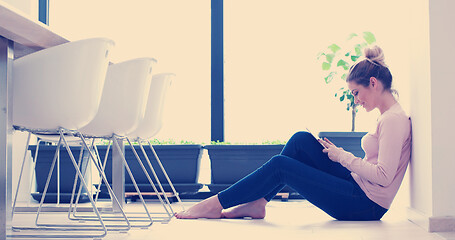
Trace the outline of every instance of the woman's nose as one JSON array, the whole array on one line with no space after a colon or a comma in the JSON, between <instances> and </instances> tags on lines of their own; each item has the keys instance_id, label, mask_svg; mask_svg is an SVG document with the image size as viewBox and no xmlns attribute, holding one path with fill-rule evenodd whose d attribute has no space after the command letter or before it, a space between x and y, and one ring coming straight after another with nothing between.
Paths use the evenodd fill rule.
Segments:
<instances>
[{"instance_id":1,"label":"woman's nose","mask_svg":"<svg viewBox=\"0 0 455 240\"><path fill-rule=\"evenodd\" d=\"M354 96L354 102L355 104L359 104L360 102L361 101L357 98L359 97Z\"/></svg>"}]
</instances>

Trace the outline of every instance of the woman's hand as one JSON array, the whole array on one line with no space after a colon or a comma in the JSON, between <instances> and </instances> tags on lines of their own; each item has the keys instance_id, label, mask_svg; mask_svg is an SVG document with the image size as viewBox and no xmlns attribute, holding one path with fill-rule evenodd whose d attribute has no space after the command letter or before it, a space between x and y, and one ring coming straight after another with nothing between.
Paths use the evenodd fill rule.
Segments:
<instances>
[{"instance_id":1,"label":"woman's hand","mask_svg":"<svg viewBox=\"0 0 455 240\"><path fill-rule=\"evenodd\" d=\"M323 152L328 154L329 159L330 159L335 162L340 162L340 158L343 152L345 152L343 148L339 147L338 147L331 142L331 141L326 138L322 139L318 139L318 140L324 147Z\"/></svg>"}]
</instances>

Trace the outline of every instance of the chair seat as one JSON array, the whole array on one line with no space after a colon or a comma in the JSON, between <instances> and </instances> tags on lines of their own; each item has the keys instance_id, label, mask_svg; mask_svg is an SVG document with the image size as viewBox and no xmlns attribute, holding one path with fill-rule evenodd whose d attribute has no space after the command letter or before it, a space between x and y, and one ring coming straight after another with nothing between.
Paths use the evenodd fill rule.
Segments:
<instances>
[{"instance_id":1,"label":"chair seat","mask_svg":"<svg viewBox=\"0 0 455 240\"><path fill-rule=\"evenodd\" d=\"M97 112L103 89L109 62L109 54L114 44L110 39L94 38L67 43L33 53L20 58L13 61L13 125L35 129L57 129L61 127L68 129L78 129L89 123Z\"/></svg>"},{"instance_id":2,"label":"chair seat","mask_svg":"<svg viewBox=\"0 0 455 240\"><path fill-rule=\"evenodd\" d=\"M80 129L81 133L88 136L105 137L110 137L114 134L123 136L135 129L144 117L146 100L148 98L152 75L152 68L156 61L154 58L139 58L110 65L107 73L105 86L99 107L99 110L93 120L88 124Z\"/></svg>"},{"instance_id":3,"label":"chair seat","mask_svg":"<svg viewBox=\"0 0 455 240\"><path fill-rule=\"evenodd\" d=\"M170 73L161 73L159 74L154 74L152 80L150 87L150 91L149 96L147 101L147 105L144 117L137 127L134 131L127 135L132 139L150 139L158 133L162 127L163 107L167 90L172 81L176 74Z\"/></svg>"}]
</instances>

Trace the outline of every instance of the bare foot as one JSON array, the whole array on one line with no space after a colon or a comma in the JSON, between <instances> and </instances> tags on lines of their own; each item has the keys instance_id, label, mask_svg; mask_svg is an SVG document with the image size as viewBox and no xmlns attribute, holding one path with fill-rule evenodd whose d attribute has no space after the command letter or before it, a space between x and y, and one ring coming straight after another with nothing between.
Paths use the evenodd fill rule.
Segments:
<instances>
[{"instance_id":1,"label":"bare foot","mask_svg":"<svg viewBox=\"0 0 455 240\"><path fill-rule=\"evenodd\" d=\"M180 212L175 214L176 218L181 219L190 219L205 218L216 219L221 218L222 214L221 213L223 208L222 207L218 199L218 195L215 195L200 202L189 208L188 210Z\"/></svg>"},{"instance_id":2,"label":"bare foot","mask_svg":"<svg viewBox=\"0 0 455 240\"><path fill-rule=\"evenodd\" d=\"M237 218L250 217L254 219L261 219L265 218L266 212L265 207L268 202L263 198L261 198L261 199L234 207L222 212L222 217L229 218Z\"/></svg>"}]
</instances>

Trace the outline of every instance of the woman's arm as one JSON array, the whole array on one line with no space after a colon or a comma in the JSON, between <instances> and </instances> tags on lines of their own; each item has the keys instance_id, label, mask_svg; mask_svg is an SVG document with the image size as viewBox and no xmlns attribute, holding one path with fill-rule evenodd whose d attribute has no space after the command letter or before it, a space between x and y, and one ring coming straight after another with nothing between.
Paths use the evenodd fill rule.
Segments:
<instances>
[{"instance_id":1,"label":"woman's arm","mask_svg":"<svg viewBox=\"0 0 455 240\"><path fill-rule=\"evenodd\" d=\"M356 157L352 154L343 150L330 143L323 151L328 153L330 159L341 164L351 171L363 178L369 181L383 186L387 186L392 182L395 177L401 157L402 149L410 130L409 122L408 118L395 114L391 114L379 122L378 131L379 139L378 137L379 150L375 160L371 158L367 160Z\"/></svg>"}]
</instances>

